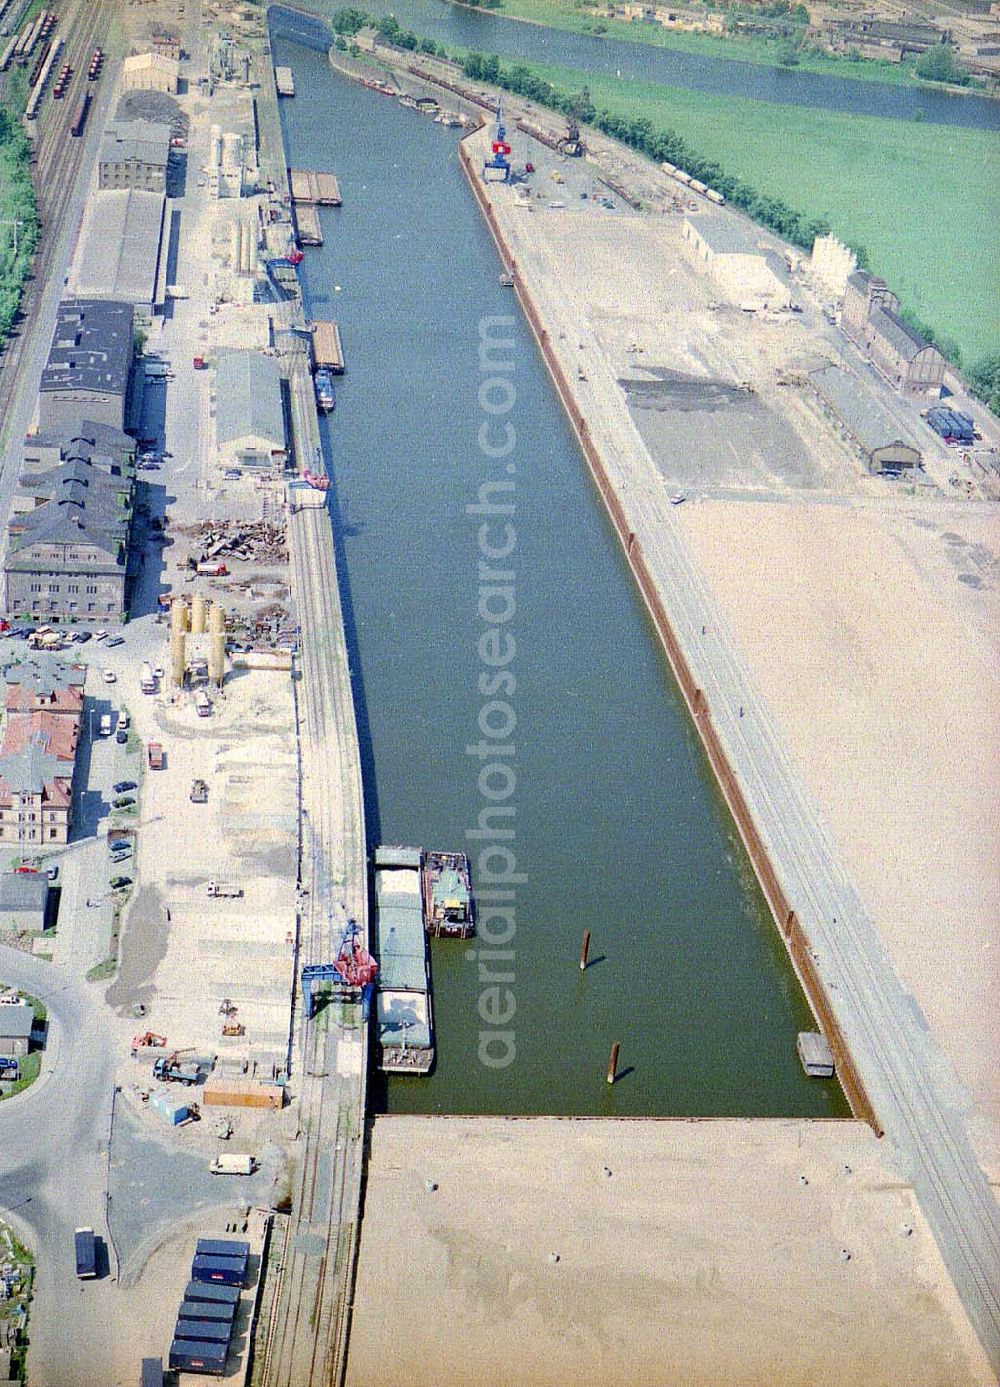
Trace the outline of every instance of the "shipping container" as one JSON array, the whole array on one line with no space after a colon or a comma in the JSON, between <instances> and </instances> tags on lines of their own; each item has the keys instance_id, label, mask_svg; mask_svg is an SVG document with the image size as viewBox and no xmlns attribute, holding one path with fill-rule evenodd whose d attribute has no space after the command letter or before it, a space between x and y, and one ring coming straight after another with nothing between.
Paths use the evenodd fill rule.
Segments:
<instances>
[{"instance_id":1,"label":"shipping container","mask_svg":"<svg viewBox=\"0 0 1000 1387\"><path fill-rule=\"evenodd\" d=\"M236 1306L240 1298L240 1292L238 1287L214 1283L204 1283L192 1280L188 1282L184 1294L184 1302L200 1302L212 1304L223 1304Z\"/></svg>"},{"instance_id":2,"label":"shipping container","mask_svg":"<svg viewBox=\"0 0 1000 1387\"><path fill-rule=\"evenodd\" d=\"M143 1358L141 1368L141 1380L140 1387L163 1387L163 1367L161 1358Z\"/></svg>"},{"instance_id":3,"label":"shipping container","mask_svg":"<svg viewBox=\"0 0 1000 1387\"><path fill-rule=\"evenodd\" d=\"M233 1239L199 1238L196 1245L196 1256L219 1256L223 1257L248 1258L251 1247L247 1241Z\"/></svg>"},{"instance_id":4,"label":"shipping container","mask_svg":"<svg viewBox=\"0 0 1000 1387\"><path fill-rule=\"evenodd\" d=\"M178 1318L174 1333L174 1340L178 1342L191 1341L198 1343L229 1345L232 1333L232 1325L230 1321L220 1322L216 1320L194 1320Z\"/></svg>"},{"instance_id":5,"label":"shipping container","mask_svg":"<svg viewBox=\"0 0 1000 1387\"><path fill-rule=\"evenodd\" d=\"M202 1256L196 1256L193 1261L191 1271L192 1278L199 1281L214 1282L236 1286L243 1286L246 1275L246 1259L238 1259Z\"/></svg>"},{"instance_id":6,"label":"shipping container","mask_svg":"<svg viewBox=\"0 0 1000 1387\"><path fill-rule=\"evenodd\" d=\"M97 1241L93 1228L83 1227L75 1230L74 1237L76 1276L81 1279L89 1279L97 1276Z\"/></svg>"},{"instance_id":7,"label":"shipping container","mask_svg":"<svg viewBox=\"0 0 1000 1387\"><path fill-rule=\"evenodd\" d=\"M218 1376L224 1375L228 1353L227 1345L174 1340L170 1348L168 1361L169 1369Z\"/></svg>"},{"instance_id":8,"label":"shipping container","mask_svg":"<svg viewBox=\"0 0 1000 1387\"><path fill-rule=\"evenodd\" d=\"M190 1301L186 1300L181 1303L178 1313L178 1320L190 1320L213 1321L232 1325L237 1308L237 1303L214 1303L203 1301Z\"/></svg>"},{"instance_id":9,"label":"shipping container","mask_svg":"<svg viewBox=\"0 0 1000 1387\"><path fill-rule=\"evenodd\" d=\"M209 1106L259 1107L281 1110L284 1100L284 1088L278 1084L244 1080L208 1079L202 1092L202 1102Z\"/></svg>"}]
</instances>

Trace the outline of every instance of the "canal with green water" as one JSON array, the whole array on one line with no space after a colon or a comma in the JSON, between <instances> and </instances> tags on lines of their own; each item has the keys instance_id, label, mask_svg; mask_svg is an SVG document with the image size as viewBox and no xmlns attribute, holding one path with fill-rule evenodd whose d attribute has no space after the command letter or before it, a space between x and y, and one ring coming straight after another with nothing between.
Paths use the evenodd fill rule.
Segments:
<instances>
[{"instance_id":1,"label":"canal with green water","mask_svg":"<svg viewBox=\"0 0 1000 1387\"><path fill-rule=\"evenodd\" d=\"M277 38L274 61L293 66L297 95L281 105L290 165L336 171L345 205L321 211L326 245L307 252L301 271L309 315L340 322L349 369L324 430L364 764L368 841L470 851L481 889L484 847L494 847L487 869L516 875L497 958L482 960L483 941L434 941L432 968L438 1063L431 1077L375 1082L375 1106L394 1112L841 1116L848 1110L837 1084L804 1078L795 1051L796 1033L813 1022L544 366L512 293L498 285L498 257L458 163L455 133L333 74L323 54ZM488 519L497 581L483 579L478 515L469 515L485 481L505 478L511 486L487 497L514 510ZM481 324L490 317L511 319L498 333L510 342L480 370ZM604 1072L613 1041L621 1041L621 1080L609 1088ZM581 975L577 961L583 929L592 930L591 966ZM487 806L515 811L485 819L487 838L470 837ZM500 761L512 772L482 779L483 766ZM505 590L484 605L483 586Z\"/></svg>"}]
</instances>

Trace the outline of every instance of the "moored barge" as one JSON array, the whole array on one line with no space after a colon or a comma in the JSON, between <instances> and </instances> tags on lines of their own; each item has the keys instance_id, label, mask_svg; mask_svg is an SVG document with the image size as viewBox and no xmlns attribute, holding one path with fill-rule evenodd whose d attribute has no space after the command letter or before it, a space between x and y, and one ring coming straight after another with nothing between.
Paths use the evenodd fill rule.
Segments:
<instances>
[{"instance_id":1,"label":"moored barge","mask_svg":"<svg viewBox=\"0 0 1000 1387\"><path fill-rule=\"evenodd\" d=\"M376 991L376 1044L379 1067L387 1073L428 1074L434 1064L435 1050L427 936L424 927L422 891L422 851L404 847L378 847L374 855L374 945L379 967Z\"/></svg>"}]
</instances>

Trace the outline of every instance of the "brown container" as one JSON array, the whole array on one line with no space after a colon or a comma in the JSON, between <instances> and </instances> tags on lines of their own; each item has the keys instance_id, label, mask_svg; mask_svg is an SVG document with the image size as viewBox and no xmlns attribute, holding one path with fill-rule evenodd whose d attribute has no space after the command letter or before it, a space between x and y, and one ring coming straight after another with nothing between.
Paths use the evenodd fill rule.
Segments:
<instances>
[{"instance_id":1,"label":"brown container","mask_svg":"<svg viewBox=\"0 0 1000 1387\"><path fill-rule=\"evenodd\" d=\"M206 1106L227 1106L267 1108L277 1110L283 1108L284 1092L282 1085L242 1079L209 1079L202 1088L201 1101Z\"/></svg>"}]
</instances>

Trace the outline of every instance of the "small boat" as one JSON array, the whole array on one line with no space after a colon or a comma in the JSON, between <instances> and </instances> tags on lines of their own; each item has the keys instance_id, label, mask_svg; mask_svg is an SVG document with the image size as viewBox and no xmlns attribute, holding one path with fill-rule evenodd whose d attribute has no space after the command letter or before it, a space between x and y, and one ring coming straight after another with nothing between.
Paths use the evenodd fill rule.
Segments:
<instances>
[{"instance_id":1,"label":"small boat","mask_svg":"<svg viewBox=\"0 0 1000 1387\"><path fill-rule=\"evenodd\" d=\"M332 377L328 369L320 368L316 373L314 381L317 405L325 412L329 412L335 408L335 398Z\"/></svg>"},{"instance_id":2,"label":"small boat","mask_svg":"<svg viewBox=\"0 0 1000 1387\"><path fill-rule=\"evenodd\" d=\"M515 271L513 267L506 267L500 272L499 279L500 287L513 287L515 282Z\"/></svg>"},{"instance_id":3,"label":"small boat","mask_svg":"<svg viewBox=\"0 0 1000 1387\"><path fill-rule=\"evenodd\" d=\"M468 856L464 853L428 852L424 856L422 872L424 904L424 922L427 933L433 936L468 938L475 933L473 899Z\"/></svg>"}]
</instances>

